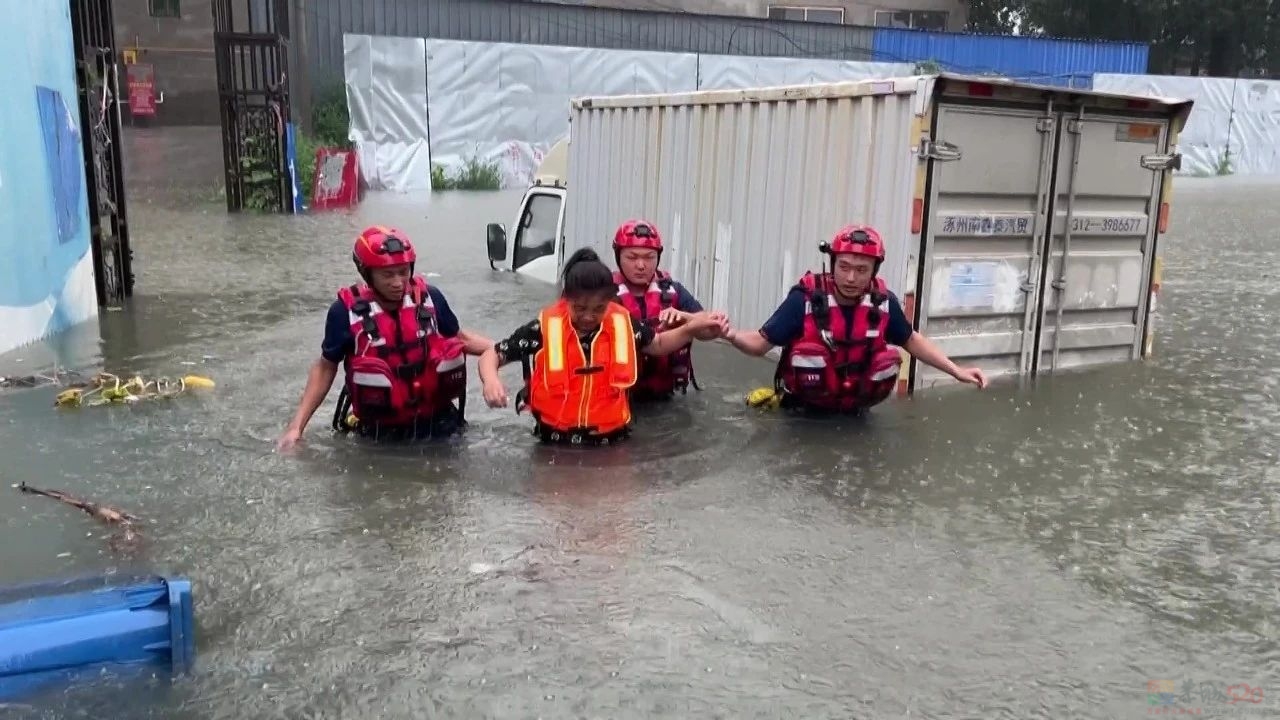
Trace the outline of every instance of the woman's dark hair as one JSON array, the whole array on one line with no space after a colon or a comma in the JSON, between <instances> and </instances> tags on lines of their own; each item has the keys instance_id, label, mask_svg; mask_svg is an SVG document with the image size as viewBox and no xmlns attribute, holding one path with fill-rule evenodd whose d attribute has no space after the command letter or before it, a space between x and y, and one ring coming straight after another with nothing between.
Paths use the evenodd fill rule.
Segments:
<instances>
[{"instance_id":1,"label":"woman's dark hair","mask_svg":"<svg viewBox=\"0 0 1280 720\"><path fill-rule=\"evenodd\" d=\"M563 295L567 297L577 297L603 295L612 295L616 290L612 271L601 262L596 252L589 248L581 248L573 253L565 263L563 274Z\"/></svg>"}]
</instances>

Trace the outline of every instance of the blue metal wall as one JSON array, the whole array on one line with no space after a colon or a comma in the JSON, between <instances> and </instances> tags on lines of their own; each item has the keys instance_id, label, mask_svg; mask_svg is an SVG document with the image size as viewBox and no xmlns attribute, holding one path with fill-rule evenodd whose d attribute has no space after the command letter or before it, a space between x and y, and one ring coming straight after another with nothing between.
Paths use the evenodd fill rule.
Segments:
<instances>
[{"instance_id":1,"label":"blue metal wall","mask_svg":"<svg viewBox=\"0 0 1280 720\"><path fill-rule=\"evenodd\" d=\"M1063 39L932 32L884 28L876 28L873 38L873 55L877 62L937 62L946 71L970 74L1000 74L1016 80L1090 89L1094 73L1146 74L1149 46L1144 43L1093 42Z\"/></svg>"}]
</instances>

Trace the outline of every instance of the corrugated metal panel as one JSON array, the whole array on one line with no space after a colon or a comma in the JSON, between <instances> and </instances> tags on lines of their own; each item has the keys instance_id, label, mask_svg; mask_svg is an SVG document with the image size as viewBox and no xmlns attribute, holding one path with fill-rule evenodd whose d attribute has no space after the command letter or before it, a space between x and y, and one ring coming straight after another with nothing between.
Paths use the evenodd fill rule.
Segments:
<instances>
[{"instance_id":1,"label":"corrugated metal panel","mask_svg":"<svg viewBox=\"0 0 1280 720\"><path fill-rule=\"evenodd\" d=\"M663 96L606 98L575 103L572 111L565 252L589 245L605 256L616 225L630 217L644 217L655 223L668 241L663 264L705 304L727 311L737 327L757 327L770 315L800 275L821 265L817 245L847 222L867 222L879 228L886 237L888 257L882 273L893 290L903 292L909 258L919 244L910 227L913 182L919 161L907 150L912 146L913 102L919 84L912 80L888 80L763 91L714 91Z\"/></svg>"},{"instance_id":2,"label":"corrugated metal panel","mask_svg":"<svg viewBox=\"0 0 1280 720\"><path fill-rule=\"evenodd\" d=\"M1030 375L1138 359L1144 339L1159 214L1173 127L1190 111L1186 103L1154 101L1131 105L1125 97L1063 90L1051 93L993 82L988 106L974 104L964 79L943 78L934 117L934 140L956 146L958 155L932 163L925 217L926 242L920 269L918 328L957 362L981 366L989 377ZM953 382L939 371L917 364L915 389Z\"/></svg>"},{"instance_id":3,"label":"corrugated metal panel","mask_svg":"<svg viewBox=\"0 0 1280 720\"><path fill-rule=\"evenodd\" d=\"M856 60L872 60L872 28L816 23L770 21L669 12L636 11L495 0L308 0L300 9L305 14L311 71L318 82L342 79L342 34L349 33L464 40L757 56L810 57Z\"/></svg>"},{"instance_id":4,"label":"corrugated metal panel","mask_svg":"<svg viewBox=\"0 0 1280 720\"><path fill-rule=\"evenodd\" d=\"M942 65L944 70L972 74L1001 74L1016 80L1081 88L1091 87L1092 75L1098 72L1144 74L1147 67L1149 47L1144 43L1091 42L1052 38L946 33L884 28L876 28L872 45L876 60L894 62L920 62L932 60Z\"/></svg>"}]
</instances>

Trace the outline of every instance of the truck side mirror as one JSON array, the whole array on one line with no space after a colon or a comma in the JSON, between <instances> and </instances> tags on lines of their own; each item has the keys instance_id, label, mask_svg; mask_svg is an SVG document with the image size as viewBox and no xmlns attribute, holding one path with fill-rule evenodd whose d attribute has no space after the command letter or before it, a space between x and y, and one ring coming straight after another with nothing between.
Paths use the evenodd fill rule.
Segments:
<instances>
[{"instance_id":1,"label":"truck side mirror","mask_svg":"<svg viewBox=\"0 0 1280 720\"><path fill-rule=\"evenodd\" d=\"M505 226L499 223L491 223L487 225L487 249L489 261L491 268L496 270L495 262L501 262L506 260L507 254L507 239Z\"/></svg>"}]
</instances>

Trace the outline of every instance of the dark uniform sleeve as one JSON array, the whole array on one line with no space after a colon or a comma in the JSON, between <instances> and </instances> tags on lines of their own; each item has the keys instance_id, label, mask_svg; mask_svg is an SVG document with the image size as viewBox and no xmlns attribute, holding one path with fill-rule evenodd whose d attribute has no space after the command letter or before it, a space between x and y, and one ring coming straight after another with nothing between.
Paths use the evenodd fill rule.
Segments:
<instances>
[{"instance_id":1,"label":"dark uniform sleeve","mask_svg":"<svg viewBox=\"0 0 1280 720\"><path fill-rule=\"evenodd\" d=\"M672 283L676 292L676 309L683 312L692 313L702 312L704 308L699 302L682 284L677 281Z\"/></svg>"},{"instance_id":2,"label":"dark uniform sleeve","mask_svg":"<svg viewBox=\"0 0 1280 720\"><path fill-rule=\"evenodd\" d=\"M348 312L346 308L340 300L335 300L329 309L326 319L324 339L321 344L321 354L323 358L337 365L354 352L354 339L351 330Z\"/></svg>"},{"instance_id":3,"label":"dark uniform sleeve","mask_svg":"<svg viewBox=\"0 0 1280 720\"><path fill-rule=\"evenodd\" d=\"M906 315L903 307L896 296L890 291L889 298L889 323L886 332L886 342L901 347L905 345L912 335L914 330Z\"/></svg>"},{"instance_id":4,"label":"dark uniform sleeve","mask_svg":"<svg viewBox=\"0 0 1280 720\"><path fill-rule=\"evenodd\" d=\"M460 329L460 324L443 293L434 286L429 286L428 291L435 309L438 331L442 336L450 338L455 337Z\"/></svg>"},{"instance_id":5,"label":"dark uniform sleeve","mask_svg":"<svg viewBox=\"0 0 1280 720\"><path fill-rule=\"evenodd\" d=\"M806 299L803 290L793 287L779 307L760 329L761 334L772 344L776 346L786 346L799 338L803 331Z\"/></svg>"},{"instance_id":6,"label":"dark uniform sleeve","mask_svg":"<svg viewBox=\"0 0 1280 720\"><path fill-rule=\"evenodd\" d=\"M495 348L501 359L501 364L520 361L533 356L542 348L542 342L540 321L536 319L518 328L510 337L497 343Z\"/></svg>"}]
</instances>

